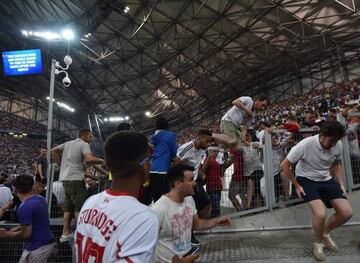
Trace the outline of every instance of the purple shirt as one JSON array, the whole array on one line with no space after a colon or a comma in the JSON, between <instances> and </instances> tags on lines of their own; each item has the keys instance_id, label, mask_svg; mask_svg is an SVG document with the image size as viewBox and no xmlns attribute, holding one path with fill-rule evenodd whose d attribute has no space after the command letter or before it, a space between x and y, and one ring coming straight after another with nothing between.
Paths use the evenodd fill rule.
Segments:
<instances>
[{"instance_id":1,"label":"purple shirt","mask_svg":"<svg viewBox=\"0 0 360 263\"><path fill-rule=\"evenodd\" d=\"M33 195L33 196L25 200L19 207L16 212L21 225L32 225L32 233L30 237L25 240L25 250L31 251L36 249L44 245L49 244L52 240L49 218L47 208L46 200L41 196L37 195Z\"/></svg>"}]
</instances>

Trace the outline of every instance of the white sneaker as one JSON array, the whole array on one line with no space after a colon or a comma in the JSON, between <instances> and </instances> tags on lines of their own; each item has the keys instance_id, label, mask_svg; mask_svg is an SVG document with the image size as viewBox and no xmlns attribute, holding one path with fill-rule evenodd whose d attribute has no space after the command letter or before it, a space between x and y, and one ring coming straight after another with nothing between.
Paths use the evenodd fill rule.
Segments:
<instances>
[{"instance_id":1,"label":"white sneaker","mask_svg":"<svg viewBox=\"0 0 360 263\"><path fill-rule=\"evenodd\" d=\"M74 236L74 234L72 233L66 236L62 235L59 240L60 244L61 243L73 240Z\"/></svg>"},{"instance_id":2,"label":"white sneaker","mask_svg":"<svg viewBox=\"0 0 360 263\"><path fill-rule=\"evenodd\" d=\"M313 254L314 258L318 261L323 261L325 260L324 245L321 243L316 243L316 241L313 245Z\"/></svg>"},{"instance_id":3,"label":"white sneaker","mask_svg":"<svg viewBox=\"0 0 360 263\"><path fill-rule=\"evenodd\" d=\"M331 237L330 234L324 234L323 239L323 243L326 249L327 249L333 252L338 252L339 248L338 247L334 241Z\"/></svg>"}]
</instances>

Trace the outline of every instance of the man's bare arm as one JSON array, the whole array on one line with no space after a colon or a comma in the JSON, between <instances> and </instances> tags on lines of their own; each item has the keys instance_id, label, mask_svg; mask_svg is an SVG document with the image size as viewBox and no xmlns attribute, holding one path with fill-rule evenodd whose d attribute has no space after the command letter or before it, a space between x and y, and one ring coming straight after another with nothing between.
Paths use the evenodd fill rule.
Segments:
<instances>
[{"instance_id":1,"label":"man's bare arm","mask_svg":"<svg viewBox=\"0 0 360 263\"><path fill-rule=\"evenodd\" d=\"M61 154L59 149L54 148L52 149L51 150L51 155L56 164L58 164L59 167L61 164Z\"/></svg>"}]
</instances>

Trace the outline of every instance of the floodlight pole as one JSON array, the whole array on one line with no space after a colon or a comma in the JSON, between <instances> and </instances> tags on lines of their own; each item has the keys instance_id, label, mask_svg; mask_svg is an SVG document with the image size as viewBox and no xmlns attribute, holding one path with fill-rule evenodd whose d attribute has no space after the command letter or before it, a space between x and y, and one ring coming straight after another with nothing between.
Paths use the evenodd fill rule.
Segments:
<instances>
[{"instance_id":1,"label":"floodlight pole","mask_svg":"<svg viewBox=\"0 0 360 263\"><path fill-rule=\"evenodd\" d=\"M50 172L51 173L50 169L51 165L50 161L51 161L50 153L51 149L52 129L53 109L54 88L55 76L55 66L56 60L52 58L51 63L51 67L50 84L49 103L48 117L47 130L47 164L48 162L46 175L49 180L50 176Z\"/></svg>"},{"instance_id":2,"label":"floodlight pole","mask_svg":"<svg viewBox=\"0 0 360 263\"><path fill-rule=\"evenodd\" d=\"M52 130L53 108L54 89L55 75L55 71L56 65L55 67L56 60L52 58L51 63L50 82L49 103L48 115L47 132L47 153L46 157L47 161L47 170L46 172L47 184L46 199L48 203L48 212L50 216L51 206L51 200L52 196L51 193L52 193L51 189L53 178L51 178L54 173L50 171L52 170L52 169L50 153L51 149Z\"/></svg>"}]
</instances>

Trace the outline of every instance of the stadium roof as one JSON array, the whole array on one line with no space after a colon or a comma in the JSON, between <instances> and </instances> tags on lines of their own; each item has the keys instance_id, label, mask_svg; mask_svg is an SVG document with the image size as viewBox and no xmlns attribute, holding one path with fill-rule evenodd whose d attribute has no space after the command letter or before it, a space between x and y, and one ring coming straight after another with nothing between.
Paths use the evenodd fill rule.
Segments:
<instances>
[{"instance_id":1,"label":"stadium roof","mask_svg":"<svg viewBox=\"0 0 360 263\"><path fill-rule=\"evenodd\" d=\"M58 77L55 95L77 109L77 117L86 120L86 115L94 113L104 116L130 116L136 129L147 130L154 122L143 114L149 110L153 117L160 113L176 123L187 120L203 112L213 113L220 104L242 94L255 94L260 91L251 91L258 83L285 73L298 72L300 67L325 59L341 57L344 52L358 50L360 28L359 17L360 0L316 0L285 0L281 1L259 0L218 1L212 0L150 0L146 1L134 0L123 1L117 0L13 0L0 2L0 50L14 50L40 47L43 52L43 60L47 66L43 76L1 77L0 82L2 92L6 90L28 96L36 96L45 102L48 95L50 59L54 58L60 61L69 52L73 60L69 73L73 83L68 89L61 86L61 77ZM58 30L67 26L75 30L77 38L69 42L42 42L23 37L20 30Z\"/></svg>"}]
</instances>

